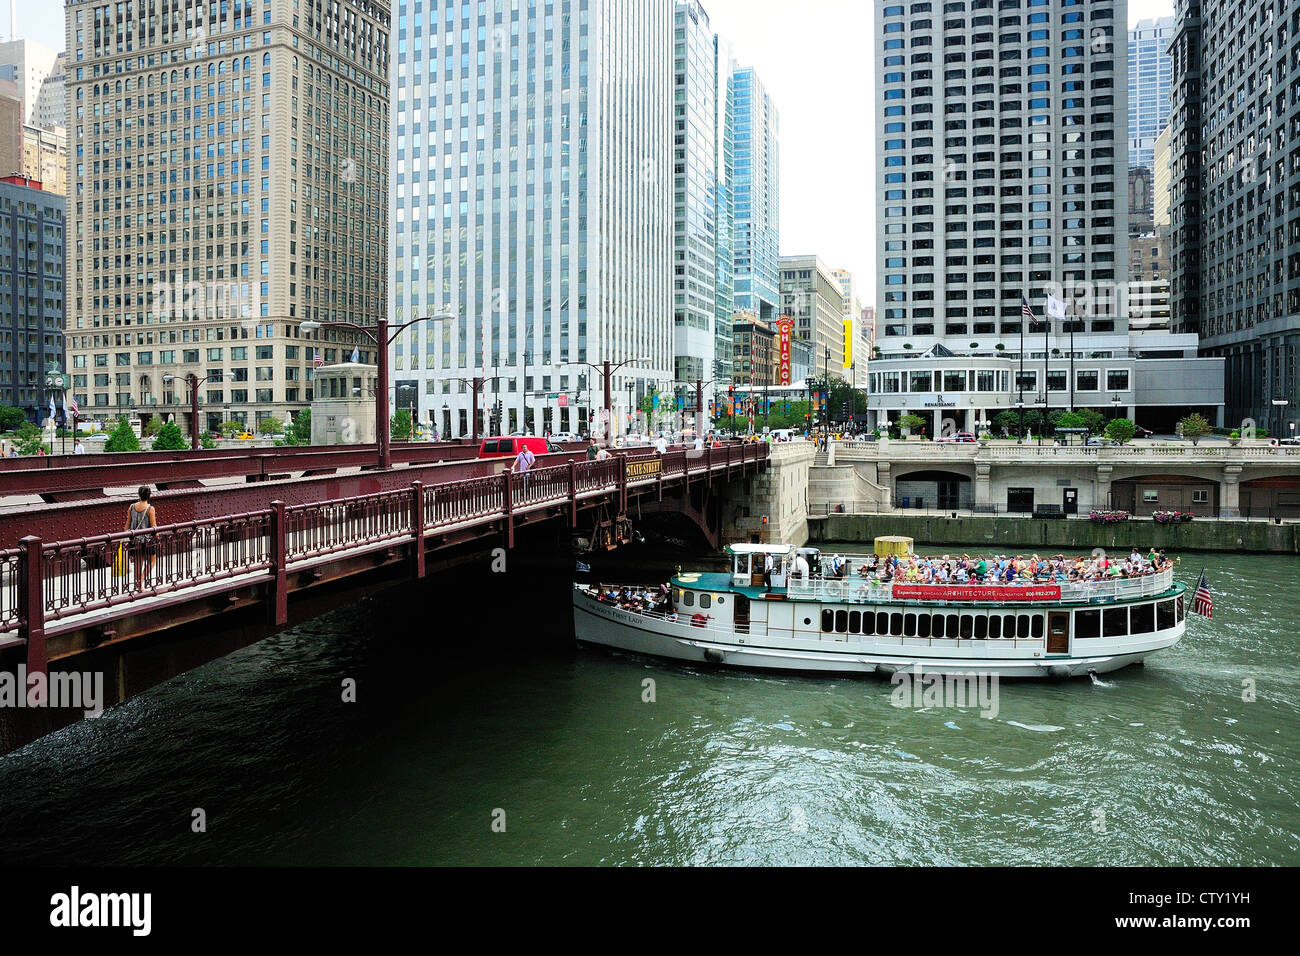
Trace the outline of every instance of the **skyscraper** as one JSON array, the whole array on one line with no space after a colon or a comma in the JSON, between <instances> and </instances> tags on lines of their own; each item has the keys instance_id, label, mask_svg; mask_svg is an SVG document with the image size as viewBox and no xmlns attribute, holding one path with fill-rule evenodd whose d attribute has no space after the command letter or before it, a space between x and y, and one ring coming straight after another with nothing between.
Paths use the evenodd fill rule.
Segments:
<instances>
[{"instance_id":1,"label":"skyscraper","mask_svg":"<svg viewBox=\"0 0 1300 956\"><path fill-rule=\"evenodd\" d=\"M1226 360L1225 418L1235 428L1248 419L1282 434L1300 406L1300 257L1300 170L1292 145L1300 113L1294 94L1298 76L1294 10L1277 0L1259 0L1245 5L1221 0L1178 0L1175 38L1171 46L1174 74L1170 127L1171 320L1176 329L1199 333L1203 352Z\"/></svg>"},{"instance_id":2,"label":"skyscraper","mask_svg":"<svg viewBox=\"0 0 1300 956\"><path fill-rule=\"evenodd\" d=\"M314 347L331 363L362 341L355 333L301 331L303 320L374 324L386 306L385 267L388 203L389 8L384 0L343 0L327 8L291 0L244 0L182 7L171 0L140 0L130 6L67 0L69 67L66 83L69 121L68 304L67 347L72 373L85 381L74 393L85 417L132 412L173 416L185 427L211 428L224 418L252 426L265 417L285 419L311 401ZM188 374L201 378L199 423L190 423Z\"/></svg>"},{"instance_id":3,"label":"skyscraper","mask_svg":"<svg viewBox=\"0 0 1300 956\"><path fill-rule=\"evenodd\" d=\"M717 72L716 39L705 11L696 0L676 0L674 18L674 210L673 299L675 378L680 383L711 379L718 342L715 327L718 302L718 177L719 127L717 119L719 77Z\"/></svg>"},{"instance_id":4,"label":"skyscraper","mask_svg":"<svg viewBox=\"0 0 1300 956\"><path fill-rule=\"evenodd\" d=\"M1128 199L1126 3L1122 0L958 0L939 6L877 0L877 154L881 160L877 222L880 359L871 362L869 407L895 420L904 411L933 417L929 433L969 430L1019 402L1023 407L1119 409L1154 427L1191 408L1219 417L1222 364L1196 359L1196 338L1130 328L1127 304ZM1049 294L1069 310L1046 321Z\"/></svg>"},{"instance_id":5,"label":"skyscraper","mask_svg":"<svg viewBox=\"0 0 1300 956\"><path fill-rule=\"evenodd\" d=\"M1173 16L1156 19L1144 19L1128 30L1128 126L1130 166L1153 167L1155 141L1168 121L1171 63L1166 48L1173 35L1175 22Z\"/></svg>"},{"instance_id":6,"label":"skyscraper","mask_svg":"<svg viewBox=\"0 0 1300 956\"><path fill-rule=\"evenodd\" d=\"M735 69L731 77L734 109L734 306L737 311L751 311L764 321L774 319L780 306L779 249L779 113L753 67Z\"/></svg>"},{"instance_id":7,"label":"skyscraper","mask_svg":"<svg viewBox=\"0 0 1300 956\"><path fill-rule=\"evenodd\" d=\"M732 335L732 316L735 309L734 293L735 289L734 256L735 229L734 214L734 61L729 47L722 37L714 35L714 59L717 84L715 109L716 139L715 193L716 201L715 224L717 241L715 299L715 359L711 377L716 382L730 381L732 377L733 340Z\"/></svg>"},{"instance_id":8,"label":"skyscraper","mask_svg":"<svg viewBox=\"0 0 1300 956\"><path fill-rule=\"evenodd\" d=\"M36 124L40 116L40 93L46 80L54 70L59 55L53 50L35 41L24 39L12 39L0 43L0 79L9 79L17 84L23 104L23 122Z\"/></svg>"},{"instance_id":9,"label":"skyscraper","mask_svg":"<svg viewBox=\"0 0 1300 956\"><path fill-rule=\"evenodd\" d=\"M619 431L651 385L664 388L673 380L673 5L662 0L529 0L507 3L442 6L403 0L399 9L395 166L396 214L392 238L393 316L398 323L447 308L458 317L451 323L422 323L402 335L394 346L395 379L418 385L418 416L452 437L472 433L473 380L486 379L479 397L479 432L495 419L501 430L580 431L604 404L602 376L579 364L634 360L614 373L610 398Z\"/></svg>"}]
</instances>

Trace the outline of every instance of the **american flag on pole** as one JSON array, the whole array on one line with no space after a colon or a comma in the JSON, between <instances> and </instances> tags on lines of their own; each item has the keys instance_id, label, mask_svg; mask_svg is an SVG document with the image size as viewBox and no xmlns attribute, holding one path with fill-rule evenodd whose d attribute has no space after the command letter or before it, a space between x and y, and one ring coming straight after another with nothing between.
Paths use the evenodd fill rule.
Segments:
<instances>
[{"instance_id":1,"label":"american flag on pole","mask_svg":"<svg viewBox=\"0 0 1300 956\"><path fill-rule=\"evenodd\" d=\"M65 393L65 414L69 414L75 416L79 414L79 408L74 396L69 393Z\"/></svg>"},{"instance_id":2,"label":"american flag on pole","mask_svg":"<svg viewBox=\"0 0 1300 956\"><path fill-rule=\"evenodd\" d=\"M317 348L313 348L313 363L314 367L318 368L322 366L323 362L320 350Z\"/></svg>"},{"instance_id":3,"label":"american flag on pole","mask_svg":"<svg viewBox=\"0 0 1300 956\"><path fill-rule=\"evenodd\" d=\"M1207 618L1213 618L1213 605L1211 593L1208 588L1204 571L1202 571L1194 596L1193 612Z\"/></svg>"},{"instance_id":4,"label":"american flag on pole","mask_svg":"<svg viewBox=\"0 0 1300 956\"><path fill-rule=\"evenodd\" d=\"M1027 317L1036 322L1036 317L1026 297L1022 295L1022 316Z\"/></svg>"}]
</instances>

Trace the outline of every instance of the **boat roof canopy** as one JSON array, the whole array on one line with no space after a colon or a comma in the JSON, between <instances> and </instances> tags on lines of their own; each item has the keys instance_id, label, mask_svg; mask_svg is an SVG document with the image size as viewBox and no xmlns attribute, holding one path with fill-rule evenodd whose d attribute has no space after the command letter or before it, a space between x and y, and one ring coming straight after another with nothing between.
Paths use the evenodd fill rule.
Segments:
<instances>
[{"instance_id":1,"label":"boat roof canopy","mask_svg":"<svg viewBox=\"0 0 1300 956\"><path fill-rule=\"evenodd\" d=\"M794 551L803 554L819 554L819 550L815 548L795 548L787 544L736 543L729 545L725 548L726 552L732 554L779 554L784 555Z\"/></svg>"}]
</instances>

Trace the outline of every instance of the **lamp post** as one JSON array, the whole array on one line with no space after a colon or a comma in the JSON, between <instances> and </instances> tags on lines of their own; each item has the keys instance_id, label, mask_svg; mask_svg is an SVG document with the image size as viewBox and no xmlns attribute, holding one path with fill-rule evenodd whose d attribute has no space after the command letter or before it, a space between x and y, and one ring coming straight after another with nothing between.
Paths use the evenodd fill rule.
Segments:
<instances>
[{"instance_id":1,"label":"lamp post","mask_svg":"<svg viewBox=\"0 0 1300 956\"><path fill-rule=\"evenodd\" d=\"M1271 404L1276 408L1281 409L1290 405L1289 400L1281 398L1275 398L1271 400ZM1274 424L1278 424L1280 417L1283 413L1279 410L1275 415Z\"/></svg>"},{"instance_id":2,"label":"lamp post","mask_svg":"<svg viewBox=\"0 0 1300 956\"><path fill-rule=\"evenodd\" d=\"M416 318L393 327L390 334L390 327L386 316L380 316L374 329L351 322L319 322L310 320L299 323L302 331L315 331L324 327L353 329L365 335L376 347L377 382L376 395L376 430L378 467L385 470L391 468L391 442L388 401L388 347L397 336L407 328L422 322L450 320L456 317L448 311L442 311L430 316Z\"/></svg>"},{"instance_id":3,"label":"lamp post","mask_svg":"<svg viewBox=\"0 0 1300 956\"><path fill-rule=\"evenodd\" d=\"M1023 400L1018 400L1015 404L1018 416L1018 434L1017 443L1023 443L1024 433L1023 414L1024 404ZM1022 383L1022 395L1023 393L1023 381Z\"/></svg>"},{"instance_id":4,"label":"lamp post","mask_svg":"<svg viewBox=\"0 0 1300 956\"><path fill-rule=\"evenodd\" d=\"M1043 435L1046 429L1048 423L1047 418L1049 403L1046 392L1036 397L1035 406L1041 406L1041 411L1040 428L1038 438L1038 443L1041 447ZM1046 382L1044 382L1044 387L1046 390Z\"/></svg>"},{"instance_id":5,"label":"lamp post","mask_svg":"<svg viewBox=\"0 0 1300 956\"><path fill-rule=\"evenodd\" d=\"M605 422L605 438L607 443L612 442L612 406L611 383L613 373L625 365L633 363L651 361L650 357L644 356L625 360L613 365L606 359L599 367L587 362L573 362L561 363L562 366L577 365L583 365L590 368L594 371L602 373L603 379L603 391Z\"/></svg>"},{"instance_id":6,"label":"lamp post","mask_svg":"<svg viewBox=\"0 0 1300 956\"><path fill-rule=\"evenodd\" d=\"M200 378L194 373L188 373L185 377L190 389L191 407L191 450L198 450L200 446L198 425L199 415L198 387L210 380L221 381L223 375L219 370L207 376ZM172 384L175 380L176 376L169 374L164 374L162 380L164 384Z\"/></svg>"}]
</instances>

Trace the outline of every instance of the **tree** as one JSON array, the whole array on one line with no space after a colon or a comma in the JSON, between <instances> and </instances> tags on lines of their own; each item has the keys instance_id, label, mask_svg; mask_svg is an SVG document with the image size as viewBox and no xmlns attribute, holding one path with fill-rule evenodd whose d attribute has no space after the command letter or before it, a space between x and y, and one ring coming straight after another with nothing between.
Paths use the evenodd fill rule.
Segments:
<instances>
[{"instance_id":1,"label":"tree","mask_svg":"<svg viewBox=\"0 0 1300 956\"><path fill-rule=\"evenodd\" d=\"M925 423L925 419L919 415L908 413L899 417L895 424L901 429L913 430L924 427Z\"/></svg>"},{"instance_id":2,"label":"tree","mask_svg":"<svg viewBox=\"0 0 1300 956\"><path fill-rule=\"evenodd\" d=\"M131 452L140 450L140 443L129 422L125 417L120 417L117 423L105 444L105 452Z\"/></svg>"},{"instance_id":3,"label":"tree","mask_svg":"<svg viewBox=\"0 0 1300 956\"><path fill-rule=\"evenodd\" d=\"M1212 426L1200 413L1192 413L1179 420L1177 427L1179 434L1192 441L1193 445L1197 444L1200 438L1210 433Z\"/></svg>"},{"instance_id":4,"label":"tree","mask_svg":"<svg viewBox=\"0 0 1300 956\"><path fill-rule=\"evenodd\" d=\"M32 423L25 421L17 429L14 443L19 454L24 456L37 454L39 450L45 446L42 438L43 434L42 430Z\"/></svg>"},{"instance_id":5,"label":"tree","mask_svg":"<svg viewBox=\"0 0 1300 956\"><path fill-rule=\"evenodd\" d=\"M391 439L399 441L410 441L413 426L409 411L405 409L399 409L394 413L390 423Z\"/></svg>"},{"instance_id":6,"label":"tree","mask_svg":"<svg viewBox=\"0 0 1300 956\"><path fill-rule=\"evenodd\" d=\"M294 444L303 445L310 444L311 438L311 410L308 408L303 410L294 418L292 427L287 430L287 436L292 438Z\"/></svg>"},{"instance_id":7,"label":"tree","mask_svg":"<svg viewBox=\"0 0 1300 956\"><path fill-rule=\"evenodd\" d=\"M164 424L162 419L157 415L153 415L148 419L142 430L143 437L152 437L158 434Z\"/></svg>"},{"instance_id":8,"label":"tree","mask_svg":"<svg viewBox=\"0 0 1300 956\"><path fill-rule=\"evenodd\" d=\"M1115 418L1108 423L1105 430L1106 437L1121 444L1126 444L1132 440L1136 431L1134 424L1129 418Z\"/></svg>"},{"instance_id":9,"label":"tree","mask_svg":"<svg viewBox=\"0 0 1300 956\"><path fill-rule=\"evenodd\" d=\"M189 443L183 435L179 426L176 422L166 422L158 431L151 448L156 451L173 450L183 450L189 448Z\"/></svg>"},{"instance_id":10,"label":"tree","mask_svg":"<svg viewBox=\"0 0 1300 956\"><path fill-rule=\"evenodd\" d=\"M281 435L285 430L283 421L274 416L268 416L260 420L257 424L257 433L267 435Z\"/></svg>"},{"instance_id":11,"label":"tree","mask_svg":"<svg viewBox=\"0 0 1300 956\"><path fill-rule=\"evenodd\" d=\"M17 431L27 420L26 416L22 409L11 406L0 406L0 431Z\"/></svg>"},{"instance_id":12,"label":"tree","mask_svg":"<svg viewBox=\"0 0 1300 956\"><path fill-rule=\"evenodd\" d=\"M209 432L204 431L200 436L200 446L204 449L211 449L216 447L216 443Z\"/></svg>"},{"instance_id":13,"label":"tree","mask_svg":"<svg viewBox=\"0 0 1300 956\"><path fill-rule=\"evenodd\" d=\"M237 435L243 432L244 428L243 424L237 421L228 421L220 423L218 429L223 436L230 437Z\"/></svg>"}]
</instances>

